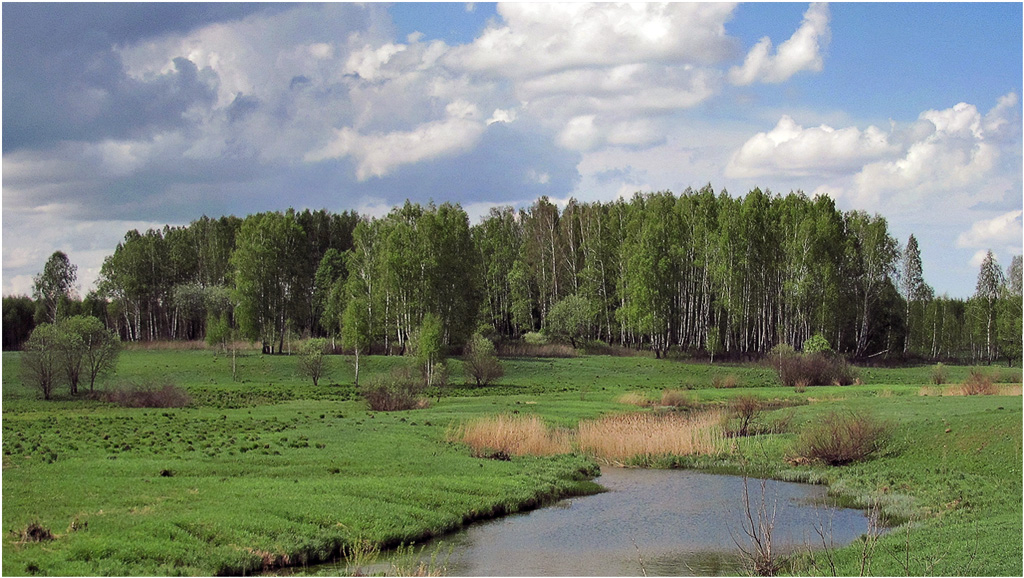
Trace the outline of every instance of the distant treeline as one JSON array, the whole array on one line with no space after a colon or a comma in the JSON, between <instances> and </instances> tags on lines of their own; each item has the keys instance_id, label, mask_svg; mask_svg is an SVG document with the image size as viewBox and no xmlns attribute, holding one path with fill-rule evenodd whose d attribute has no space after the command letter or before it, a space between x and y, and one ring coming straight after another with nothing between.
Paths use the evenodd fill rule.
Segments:
<instances>
[{"instance_id":1,"label":"distant treeline","mask_svg":"<svg viewBox=\"0 0 1024 578\"><path fill-rule=\"evenodd\" d=\"M349 302L365 310L366 330L375 350L402 352L427 312L440 317L445 344L457 349L478 330L497 339L514 339L532 331L652 350L659 356L673 350L735 358L757 358L783 342L799 349L810 336L822 335L836 351L857 359L905 357L968 361L1016 360L1021 356L1021 259L1017 256L1004 274L990 253L979 273L976 294L967 300L935 295L923 279L920 253L913 235L904 247L889 234L885 218L858 211L840 212L829 197L810 198L799 192L780 197L755 189L740 199L707 187L697 191L648 193L607 203L570 201L563 211L543 196L527 209L496 208L475 227L461 206L405 203L383 218L304 210L196 220L188 226L129 232L103 265L97 290L80 301L63 298L69 312L99 316L125 340L202 339L210 320L225 321L268 351L282 351L290 337L338 336ZM46 320L55 300L38 291L33 297L4 298L4 348L17 347L37 321Z\"/></svg>"}]
</instances>

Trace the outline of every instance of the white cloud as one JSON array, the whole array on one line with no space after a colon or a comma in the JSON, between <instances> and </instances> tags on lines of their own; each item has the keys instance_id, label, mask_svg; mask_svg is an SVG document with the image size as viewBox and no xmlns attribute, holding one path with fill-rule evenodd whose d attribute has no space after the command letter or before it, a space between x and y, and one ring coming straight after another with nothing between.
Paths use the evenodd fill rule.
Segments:
<instances>
[{"instance_id":1,"label":"white cloud","mask_svg":"<svg viewBox=\"0 0 1024 578\"><path fill-rule=\"evenodd\" d=\"M308 162L351 156L357 161L356 178L361 181L386 175L398 167L467 150L480 138L486 126L480 119L479 111L474 104L463 101L454 101L446 107L447 118L422 124L409 131L398 131L365 135L349 127L336 130L334 139L323 148L311 152L305 157Z\"/></svg>"},{"instance_id":2,"label":"white cloud","mask_svg":"<svg viewBox=\"0 0 1024 578\"><path fill-rule=\"evenodd\" d=\"M924 199L941 195L948 199L951 195L960 199L960 203L995 202L1002 199L1006 191L994 177L1000 158L1000 147L998 143L1006 137L1006 132L1016 130L1013 124L1005 120L1014 109L1006 103L1016 103L1016 95L1010 94L1003 97L997 106L984 116L972 104L960 103L948 109L924 111L919 117L919 123L931 129L923 131L917 130L918 138L906 144L902 156L891 160L882 160L865 165L855 177L857 195L868 201L880 201L883 195L888 195L890 201L903 205L918 203ZM993 187L978 186L985 181L997 184Z\"/></svg>"},{"instance_id":3,"label":"white cloud","mask_svg":"<svg viewBox=\"0 0 1024 578\"><path fill-rule=\"evenodd\" d=\"M999 248L1008 247L1020 250L1022 238L1024 231L1022 227L1022 210L1010 211L989 219L976 221L969 231L964 232L959 235L956 242L957 247L964 248Z\"/></svg>"},{"instance_id":4,"label":"white cloud","mask_svg":"<svg viewBox=\"0 0 1024 578\"><path fill-rule=\"evenodd\" d=\"M705 64L716 63L731 55L735 42L725 34L724 25L734 11L734 5L725 3L615 4L567 3L510 3L497 6L502 22L491 25L470 45L454 49L448 59L452 65L465 69L518 78L542 75L575 68L609 67L643 61L682 62Z\"/></svg>"},{"instance_id":5,"label":"white cloud","mask_svg":"<svg viewBox=\"0 0 1024 578\"><path fill-rule=\"evenodd\" d=\"M726 175L735 178L747 178L766 175L777 176L781 175L802 176L825 173L848 172L862 167L866 162L891 156L900 151L899 147L889 142L889 135L872 125L863 131L853 127L835 129L825 124L805 129L785 114L771 131L759 133L747 140L732 157L726 168Z\"/></svg>"},{"instance_id":6,"label":"white cloud","mask_svg":"<svg viewBox=\"0 0 1024 578\"><path fill-rule=\"evenodd\" d=\"M729 72L729 80L734 84L742 86L757 82L770 83L784 82L800 71L820 71L823 67L823 51L830 42L829 11L827 4L815 3L809 7L800 26L789 39L781 44L775 54L771 55L772 43L770 38L764 37L749 51L742 66L732 68Z\"/></svg>"}]
</instances>

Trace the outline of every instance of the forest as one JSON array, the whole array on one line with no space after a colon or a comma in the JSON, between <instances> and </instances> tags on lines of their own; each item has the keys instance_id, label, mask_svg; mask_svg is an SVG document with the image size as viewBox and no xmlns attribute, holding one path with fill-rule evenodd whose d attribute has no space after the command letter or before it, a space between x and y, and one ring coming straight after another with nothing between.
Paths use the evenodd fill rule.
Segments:
<instances>
[{"instance_id":1,"label":"forest","mask_svg":"<svg viewBox=\"0 0 1024 578\"><path fill-rule=\"evenodd\" d=\"M714 359L757 359L783 342L798 349L812 336L821 335L835 351L855 360L914 360L1011 363L1021 359L1021 257L1016 255L1004 272L990 251L979 271L975 294L967 299L936 295L924 279L920 250L912 234L903 245L890 234L884 216L837 209L831 198L793 193L783 196L755 189L740 198L707 186L697 191L636 193L630 200L586 203L571 200L561 209L544 196L525 209L497 206L475 226L459 204L403 204L382 218L309 210L197 219L187 226L129 232L103 264L97 288L80 298L74 292L76 270L67 255L56 251L35 280L34 295L3 298L3 348L18 349L36 325L66 315L97 316L124 341L198 340L215 327L263 346L264 353L288 352L292 340L313 337L341 338L348 323L368 352L401 354L428 313L440 319L444 345L458 351L475 331L499 341L519 339L534 331L568 343L595 343L651 350L656 355L710 356Z\"/></svg>"}]
</instances>

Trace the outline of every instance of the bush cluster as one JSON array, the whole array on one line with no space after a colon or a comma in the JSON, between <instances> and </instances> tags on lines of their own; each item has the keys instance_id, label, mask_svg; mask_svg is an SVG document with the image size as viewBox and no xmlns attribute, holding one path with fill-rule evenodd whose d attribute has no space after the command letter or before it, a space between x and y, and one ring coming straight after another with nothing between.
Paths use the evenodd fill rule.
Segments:
<instances>
[{"instance_id":1,"label":"bush cluster","mask_svg":"<svg viewBox=\"0 0 1024 578\"><path fill-rule=\"evenodd\" d=\"M803 428L794 449L797 455L812 460L820 461L828 465L844 465L865 459L882 449L891 437L892 426L867 414L856 412L843 413L831 412Z\"/></svg>"},{"instance_id":2,"label":"bush cluster","mask_svg":"<svg viewBox=\"0 0 1024 578\"><path fill-rule=\"evenodd\" d=\"M426 388L425 383L418 377L414 377L409 367L401 366L393 369L387 374L375 376L366 384L361 387L361 393L369 404L371 410L378 411L398 411L426 407L426 401L421 396Z\"/></svg>"},{"instance_id":3,"label":"bush cluster","mask_svg":"<svg viewBox=\"0 0 1024 578\"><path fill-rule=\"evenodd\" d=\"M819 352L807 354L792 353L788 355L771 356L771 361L783 386L800 388L808 386L829 385L850 385L856 382L857 376L854 368L847 363L845 359L838 355L830 353Z\"/></svg>"},{"instance_id":4,"label":"bush cluster","mask_svg":"<svg viewBox=\"0 0 1024 578\"><path fill-rule=\"evenodd\" d=\"M182 388L170 383L145 383L128 381L120 384L104 394L105 400L123 407L136 408L180 408L191 404L191 396Z\"/></svg>"}]
</instances>

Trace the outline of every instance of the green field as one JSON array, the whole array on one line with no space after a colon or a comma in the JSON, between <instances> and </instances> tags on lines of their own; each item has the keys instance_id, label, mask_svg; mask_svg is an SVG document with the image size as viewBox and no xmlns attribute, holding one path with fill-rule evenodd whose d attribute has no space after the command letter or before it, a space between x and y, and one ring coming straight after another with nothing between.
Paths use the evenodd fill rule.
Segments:
<instances>
[{"instance_id":1,"label":"green field","mask_svg":"<svg viewBox=\"0 0 1024 578\"><path fill-rule=\"evenodd\" d=\"M194 404L184 409L123 409L103 402L70 398L62 389L51 403L19 382L17 353L3 353L3 574L96 575L237 574L258 572L268 564L304 565L335 558L357 539L388 546L441 534L471 521L540 505L556 497L595 491L596 463L582 455L490 461L471 457L468 448L447 440L452 427L474 417L512 411L540 414L550 425L571 427L584 418L636 409L614 401L622 393L686 387L702 403L723 405L736 394L794 400L800 404L768 413L762 420L789 418L791 432L738 439L736 451L726 456L665 460L661 464L769 474L777 478L828 483L833 493L856 505L880 504L884 517L900 525L878 540L869 571L875 575L929 574L1022 575L1022 404L1020 396L920 397L917 390L929 380L929 368L861 369L862 386L810 388L803 394L775 386L772 371L756 366L695 364L644 357L599 357L504 360L506 375L499 384L483 388L463 386L459 361L451 360L453 381L427 409L390 413L370 412L357 396L347 358L333 356L334 372L317 387L295 375L296 357L249 354L239 358L239 382L231 381L230 359L206 351L151 351L123 352L116 379L175 383L188 389ZM896 424L894 440L880 458L844 467L793 465L785 459L800 427L825 411L848 408L869 411ZM834 553L838 574L859 575L862 549L857 543ZM361 362L361 379L390 369L402 359L370 356ZM23 533L33 522L52 531L55 540L26 542ZM714 377L735 376L740 388L713 389ZM819 555L819 567L794 566L796 573L831 572ZM964 380L969 368L949 367L950 382Z\"/></svg>"}]
</instances>

